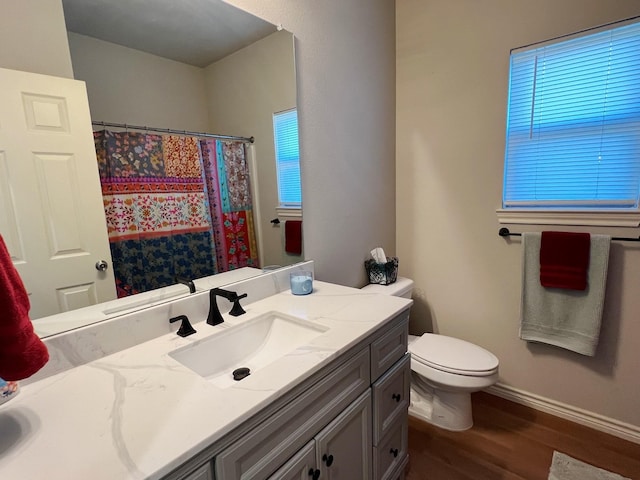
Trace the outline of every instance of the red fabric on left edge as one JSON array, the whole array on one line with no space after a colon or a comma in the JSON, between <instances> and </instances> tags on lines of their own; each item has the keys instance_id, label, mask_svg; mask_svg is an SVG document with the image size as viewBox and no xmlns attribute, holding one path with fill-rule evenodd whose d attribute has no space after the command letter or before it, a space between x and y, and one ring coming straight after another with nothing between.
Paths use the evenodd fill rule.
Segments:
<instances>
[{"instance_id":1,"label":"red fabric on left edge","mask_svg":"<svg viewBox=\"0 0 640 480\"><path fill-rule=\"evenodd\" d=\"M540 260L540 281L542 286L550 288L557 288L579 290L586 290L587 284L590 250L590 234L586 233L560 232L543 231L541 237Z\"/></svg>"},{"instance_id":2,"label":"red fabric on left edge","mask_svg":"<svg viewBox=\"0 0 640 480\"><path fill-rule=\"evenodd\" d=\"M302 255L302 221L298 220L287 220L285 223L285 249L286 253L297 255Z\"/></svg>"},{"instance_id":3,"label":"red fabric on left edge","mask_svg":"<svg viewBox=\"0 0 640 480\"><path fill-rule=\"evenodd\" d=\"M46 346L34 332L33 325L28 315L30 305L28 295L21 279L13 264L2 236L0 236L0 377L9 381L21 380L29 377L42 368L48 362L49 354Z\"/></svg>"}]
</instances>

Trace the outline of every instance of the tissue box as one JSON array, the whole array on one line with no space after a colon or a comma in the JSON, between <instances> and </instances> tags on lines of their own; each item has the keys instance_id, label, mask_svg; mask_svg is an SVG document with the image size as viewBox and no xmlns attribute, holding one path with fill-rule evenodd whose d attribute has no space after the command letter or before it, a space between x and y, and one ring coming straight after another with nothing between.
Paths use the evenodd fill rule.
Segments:
<instances>
[{"instance_id":1,"label":"tissue box","mask_svg":"<svg viewBox=\"0 0 640 480\"><path fill-rule=\"evenodd\" d=\"M369 279L369 283L375 284L388 285L393 283L397 280L398 266L398 257L387 257L387 262L383 264L382 263L378 263L373 259L365 261L365 268Z\"/></svg>"}]
</instances>

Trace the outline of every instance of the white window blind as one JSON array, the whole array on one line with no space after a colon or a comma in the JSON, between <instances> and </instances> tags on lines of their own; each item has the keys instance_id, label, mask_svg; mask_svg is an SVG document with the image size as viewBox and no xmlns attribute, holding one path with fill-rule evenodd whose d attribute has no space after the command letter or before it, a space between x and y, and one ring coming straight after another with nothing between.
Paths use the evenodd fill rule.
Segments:
<instances>
[{"instance_id":1,"label":"white window blind","mask_svg":"<svg viewBox=\"0 0 640 480\"><path fill-rule=\"evenodd\" d=\"M598 32L513 51L511 58L503 200L503 208L600 209L637 209L640 183L640 23L632 23Z\"/></svg>"},{"instance_id":2,"label":"white window blind","mask_svg":"<svg viewBox=\"0 0 640 480\"><path fill-rule=\"evenodd\" d=\"M275 151L279 198L280 207L285 207L300 208L301 204L301 192L299 150L297 110L293 109L286 111L273 114Z\"/></svg>"}]
</instances>

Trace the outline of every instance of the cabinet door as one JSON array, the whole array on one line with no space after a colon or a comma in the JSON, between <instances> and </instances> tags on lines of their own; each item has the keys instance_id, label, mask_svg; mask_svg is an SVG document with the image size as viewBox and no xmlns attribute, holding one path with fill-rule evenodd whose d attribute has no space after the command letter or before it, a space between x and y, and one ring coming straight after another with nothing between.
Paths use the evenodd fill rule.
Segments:
<instances>
[{"instance_id":1,"label":"cabinet door","mask_svg":"<svg viewBox=\"0 0 640 480\"><path fill-rule=\"evenodd\" d=\"M370 391L369 366L369 356L368 349L363 349L357 354L298 397L223 451L216 457L215 470L217 480L265 480L314 437L316 433L327 424L327 420L336 417L358 399L363 391Z\"/></svg>"},{"instance_id":2,"label":"cabinet door","mask_svg":"<svg viewBox=\"0 0 640 480\"><path fill-rule=\"evenodd\" d=\"M363 394L316 436L316 461L319 466L321 473L319 478L323 480L369 480L372 474L371 411L371 395L369 389Z\"/></svg>"},{"instance_id":3,"label":"cabinet door","mask_svg":"<svg viewBox=\"0 0 640 480\"><path fill-rule=\"evenodd\" d=\"M183 480L213 480L213 474L210 463L207 463L195 471L183 478Z\"/></svg>"},{"instance_id":4,"label":"cabinet door","mask_svg":"<svg viewBox=\"0 0 640 480\"><path fill-rule=\"evenodd\" d=\"M320 473L316 465L315 442L313 439L295 455L267 480L318 480Z\"/></svg>"}]
</instances>

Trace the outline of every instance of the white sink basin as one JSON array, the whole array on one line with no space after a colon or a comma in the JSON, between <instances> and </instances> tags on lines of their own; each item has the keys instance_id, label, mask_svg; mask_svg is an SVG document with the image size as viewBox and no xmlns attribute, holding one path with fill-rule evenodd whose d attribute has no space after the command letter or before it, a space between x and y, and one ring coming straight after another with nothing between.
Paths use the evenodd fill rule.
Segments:
<instances>
[{"instance_id":1,"label":"white sink basin","mask_svg":"<svg viewBox=\"0 0 640 480\"><path fill-rule=\"evenodd\" d=\"M171 352L170 356L188 368L222 389L237 383L233 376L233 372L240 368L248 368L252 374L310 341L328 330L329 328L277 312L272 311L199 341Z\"/></svg>"}]
</instances>

